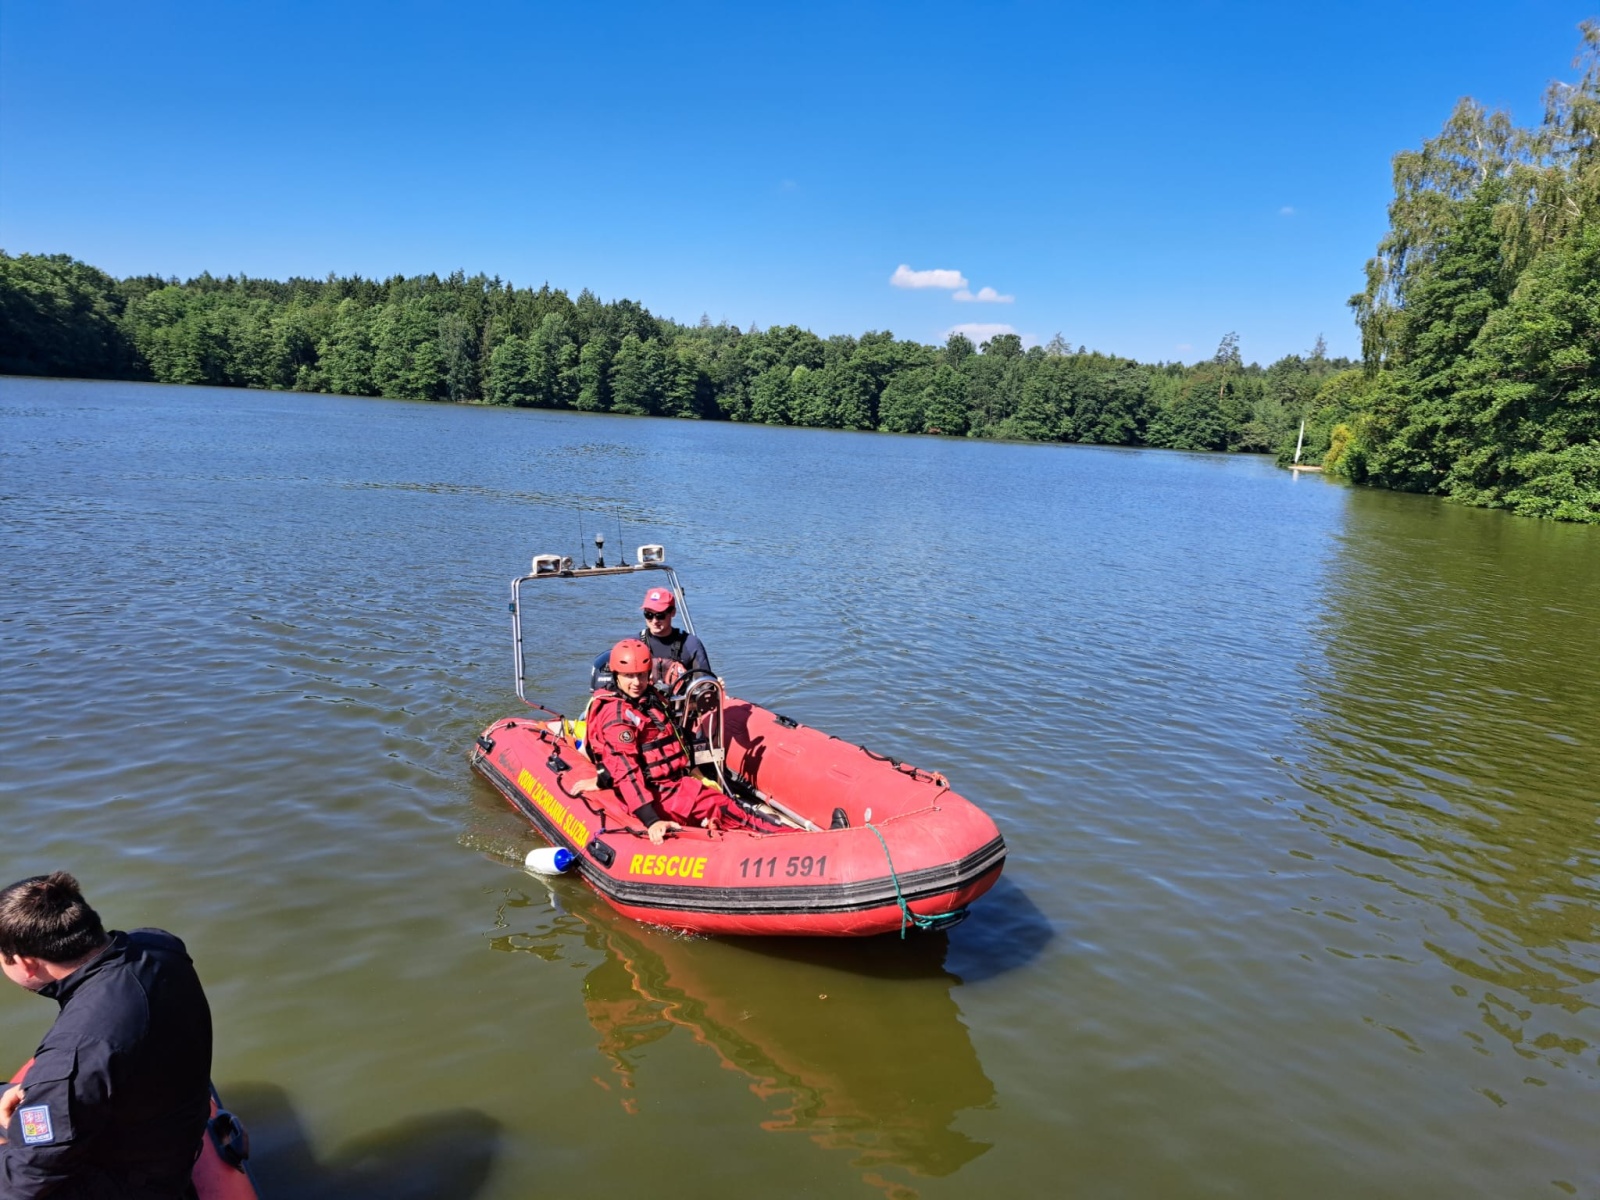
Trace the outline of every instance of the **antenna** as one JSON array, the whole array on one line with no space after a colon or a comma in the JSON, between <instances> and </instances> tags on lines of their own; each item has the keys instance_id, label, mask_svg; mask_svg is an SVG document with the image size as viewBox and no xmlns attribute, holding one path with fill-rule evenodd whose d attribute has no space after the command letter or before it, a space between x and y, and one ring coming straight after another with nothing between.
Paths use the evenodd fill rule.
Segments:
<instances>
[{"instance_id":1,"label":"antenna","mask_svg":"<svg viewBox=\"0 0 1600 1200\"><path fill-rule=\"evenodd\" d=\"M604 547L605 537L603 533L597 531L594 538L597 556L596 568L605 568Z\"/></svg>"},{"instance_id":2,"label":"antenna","mask_svg":"<svg viewBox=\"0 0 1600 1200\"><path fill-rule=\"evenodd\" d=\"M585 544L581 510L578 510L577 517L578 521L579 535L580 560L584 568L588 567Z\"/></svg>"},{"instance_id":3,"label":"antenna","mask_svg":"<svg viewBox=\"0 0 1600 1200\"><path fill-rule=\"evenodd\" d=\"M626 565L627 554L626 553L626 543L623 537L622 519L619 510L617 517L618 530L617 537L618 553L620 557L620 565Z\"/></svg>"}]
</instances>

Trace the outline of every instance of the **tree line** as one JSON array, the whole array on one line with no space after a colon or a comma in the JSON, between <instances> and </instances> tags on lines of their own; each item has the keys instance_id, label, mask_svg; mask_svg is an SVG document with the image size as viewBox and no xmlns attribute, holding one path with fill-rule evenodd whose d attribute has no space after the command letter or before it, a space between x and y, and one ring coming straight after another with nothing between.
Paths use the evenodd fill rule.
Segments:
<instances>
[{"instance_id":1,"label":"tree line","mask_svg":"<svg viewBox=\"0 0 1600 1200\"><path fill-rule=\"evenodd\" d=\"M1358 483L1447 496L1463 502L1567 520L1600 523L1600 21L1583 22L1576 83L1552 83L1537 127L1517 127L1507 115L1463 98L1438 136L1394 158L1395 197L1389 208L1390 228L1367 267L1367 287L1350 300L1363 335L1363 366L1327 379L1312 402L1306 449L1328 470Z\"/></svg>"},{"instance_id":2,"label":"tree line","mask_svg":"<svg viewBox=\"0 0 1600 1200\"><path fill-rule=\"evenodd\" d=\"M1289 440L1322 382L1354 364L1327 356L1320 338L1309 354L1286 356L1266 368L1244 363L1231 333L1208 362L1147 364L1070 345L1060 337L1027 349L1017 335L1000 335L978 345L958 333L937 347L879 332L823 338L793 325L744 330L704 318L692 326L661 318L631 300L603 302L586 289L575 298L547 285L534 290L480 275L272 280L204 275L183 282L155 277L118 278L69 257L0 254L0 372L146 380L892 432L1268 453Z\"/></svg>"},{"instance_id":3,"label":"tree line","mask_svg":"<svg viewBox=\"0 0 1600 1200\"><path fill-rule=\"evenodd\" d=\"M693 326L658 317L636 302L516 286L482 275L270 280L204 275L182 282L150 276L119 279L67 256L0 255L0 372L148 380L920 434L1255 452L1292 458L1304 420L1304 460L1357 483L1435 494L1530 515L1600 523L1600 21L1583 23L1578 82L1552 84L1540 125L1525 129L1465 98L1437 137L1396 156L1389 230L1367 268L1367 287L1350 300L1362 333L1362 362L1327 357L1323 342L1264 367L1244 363L1233 333L1201 364L1143 363L1054 340L1028 349L1010 333L976 345L958 333L937 347L879 332L823 338L793 325L743 329L703 318Z\"/></svg>"}]
</instances>

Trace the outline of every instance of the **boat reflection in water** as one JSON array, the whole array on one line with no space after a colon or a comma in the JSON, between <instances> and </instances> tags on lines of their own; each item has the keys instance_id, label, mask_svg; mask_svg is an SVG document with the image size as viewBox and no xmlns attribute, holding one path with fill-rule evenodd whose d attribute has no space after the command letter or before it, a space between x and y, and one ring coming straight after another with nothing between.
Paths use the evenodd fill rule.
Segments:
<instances>
[{"instance_id":1,"label":"boat reflection in water","mask_svg":"<svg viewBox=\"0 0 1600 1200\"><path fill-rule=\"evenodd\" d=\"M638 1051L681 1028L718 1057L723 1067L743 1075L771 1113L761 1126L773 1132L800 1131L825 1148L850 1151L866 1182L898 1197L915 1194L877 1175L878 1170L897 1167L924 1178L950 1175L991 1148L951 1127L960 1112L989 1103L994 1096L950 989L960 980L945 969L946 934L852 940L744 939L733 942L688 937L636 923L608 910L584 889L561 887L558 903L567 912L533 934L505 933L492 942L496 949L528 951L547 959L569 957L562 945L576 937L604 958L584 978L583 1003L611 1072L596 1081L619 1094L624 1110L637 1113L635 1082L646 1058ZM519 907L548 911L536 881L533 899L515 894L501 906L502 927L514 930Z\"/></svg>"}]
</instances>

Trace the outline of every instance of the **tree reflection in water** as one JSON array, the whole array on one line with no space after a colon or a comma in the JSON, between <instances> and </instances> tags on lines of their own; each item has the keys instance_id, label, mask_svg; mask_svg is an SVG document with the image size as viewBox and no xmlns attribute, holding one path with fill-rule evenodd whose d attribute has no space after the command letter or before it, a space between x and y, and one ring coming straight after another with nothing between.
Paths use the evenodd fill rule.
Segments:
<instances>
[{"instance_id":1,"label":"tree reflection in water","mask_svg":"<svg viewBox=\"0 0 1600 1200\"><path fill-rule=\"evenodd\" d=\"M1389 935L1403 955L1414 945L1457 973L1456 995L1476 994L1483 1028L1511 1043L1520 1055L1567 1067L1590 1046L1569 1019L1594 1007L1600 965L1600 832L1594 810L1600 761L1600 546L1593 529L1538 523L1397 496L1356 493L1322 617L1323 654L1306 676L1316 704L1300 721L1307 739L1298 780L1313 796L1300 813L1327 838L1343 871L1391 887L1388 918L1415 924Z\"/></svg>"}]
</instances>

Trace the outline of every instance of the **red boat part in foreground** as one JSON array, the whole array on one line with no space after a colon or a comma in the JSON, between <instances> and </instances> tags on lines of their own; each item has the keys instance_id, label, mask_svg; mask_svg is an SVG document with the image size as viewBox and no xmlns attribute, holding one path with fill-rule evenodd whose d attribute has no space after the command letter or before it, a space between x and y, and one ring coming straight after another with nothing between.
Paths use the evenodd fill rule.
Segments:
<instances>
[{"instance_id":1,"label":"red boat part in foreground","mask_svg":"<svg viewBox=\"0 0 1600 1200\"><path fill-rule=\"evenodd\" d=\"M213 1087L210 1099L210 1115L200 1154L195 1164L191 1179L201 1200L259 1200L248 1166L249 1138L242 1125L232 1114L221 1108L217 1093ZM9 1079L12 1084L23 1082L33 1063L32 1058Z\"/></svg>"},{"instance_id":2,"label":"red boat part in foreground","mask_svg":"<svg viewBox=\"0 0 1600 1200\"><path fill-rule=\"evenodd\" d=\"M939 776L896 762L731 696L723 706L725 767L729 775L817 827L765 833L684 829L656 847L613 790L584 790L597 774L562 723L513 718L495 723L479 738L472 763L552 844L573 850L583 879L620 913L645 922L703 934L866 936L952 922L999 878L1007 850L993 821Z\"/></svg>"}]
</instances>

